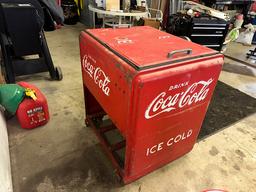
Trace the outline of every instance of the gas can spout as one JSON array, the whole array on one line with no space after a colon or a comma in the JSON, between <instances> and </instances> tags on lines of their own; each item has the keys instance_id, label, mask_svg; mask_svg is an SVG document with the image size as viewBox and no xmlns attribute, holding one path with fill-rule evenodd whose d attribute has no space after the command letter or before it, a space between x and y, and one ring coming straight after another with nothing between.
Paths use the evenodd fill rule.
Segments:
<instances>
[{"instance_id":1,"label":"gas can spout","mask_svg":"<svg viewBox=\"0 0 256 192\"><path fill-rule=\"evenodd\" d=\"M25 88L25 94L26 96L32 98L35 102L37 99L35 90L29 88Z\"/></svg>"}]
</instances>

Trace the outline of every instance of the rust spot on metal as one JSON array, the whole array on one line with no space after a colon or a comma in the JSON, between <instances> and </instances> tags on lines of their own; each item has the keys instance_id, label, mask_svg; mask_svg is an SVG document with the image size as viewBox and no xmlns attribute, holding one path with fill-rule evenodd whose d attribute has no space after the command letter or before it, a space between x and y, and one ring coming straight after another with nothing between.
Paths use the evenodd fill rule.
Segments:
<instances>
[{"instance_id":1,"label":"rust spot on metal","mask_svg":"<svg viewBox=\"0 0 256 192\"><path fill-rule=\"evenodd\" d=\"M117 62L115 65L117 69L118 68L124 75L124 77L125 81L129 84L127 85L131 85L133 78L136 74L131 73L128 69L127 71L126 68L122 65L120 65L122 64Z\"/></svg>"},{"instance_id":2,"label":"rust spot on metal","mask_svg":"<svg viewBox=\"0 0 256 192\"><path fill-rule=\"evenodd\" d=\"M125 69L120 63L116 63L115 66L119 69L121 70L119 71L125 72L126 70Z\"/></svg>"},{"instance_id":3,"label":"rust spot on metal","mask_svg":"<svg viewBox=\"0 0 256 192\"><path fill-rule=\"evenodd\" d=\"M144 85L144 83L140 82L139 84L139 88L142 89Z\"/></svg>"},{"instance_id":4,"label":"rust spot on metal","mask_svg":"<svg viewBox=\"0 0 256 192\"><path fill-rule=\"evenodd\" d=\"M132 75L129 73L125 73L125 77L124 75L126 82L130 85L132 83L133 75Z\"/></svg>"}]
</instances>

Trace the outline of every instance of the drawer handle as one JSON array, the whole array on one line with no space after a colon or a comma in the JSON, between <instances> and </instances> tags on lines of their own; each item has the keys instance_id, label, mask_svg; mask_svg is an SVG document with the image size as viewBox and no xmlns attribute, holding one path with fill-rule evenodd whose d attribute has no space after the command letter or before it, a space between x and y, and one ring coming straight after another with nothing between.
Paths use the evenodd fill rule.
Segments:
<instances>
[{"instance_id":1,"label":"drawer handle","mask_svg":"<svg viewBox=\"0 0 256 192\"><path fill-rule=\"evenodd\" d=\"M167 56L168 58L172 58L175 54L180 53L184 53L188 55L192 54L192 49L182 49L180 50L176 50L169 52Z\"/></svg>"}]
</instances>

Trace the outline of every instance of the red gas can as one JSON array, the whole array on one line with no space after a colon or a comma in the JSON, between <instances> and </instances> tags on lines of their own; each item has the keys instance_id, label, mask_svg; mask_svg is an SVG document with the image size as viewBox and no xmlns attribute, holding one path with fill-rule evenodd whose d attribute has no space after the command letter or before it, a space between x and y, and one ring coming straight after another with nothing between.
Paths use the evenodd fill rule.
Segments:
<instances>
[{"instance_id":1,"label":"red gas can","mask_svg":"<svg viewBox=\"0 0 256 192\"><path fill-rule=\"evenodd\" d=\"M20 124L22 128L27 129L31 129L43 125L47 123L49 119L49 115L47 101L45 97L37 87L28 83L24 82L19 82L18 84L23 87L31 89L35 91L36 100L31 99L33 98L25 97L24 99L19 106L16 112L16 115Z\"/></svg>"},{"instance_id":2,"label":"red gas can","mask_svg":"<svg viewBox=\"0 0 256 192\"><path fill-rule=\"evenodd\" d=\"M223 64L223 57L219 52L185 40L149 27L144 26L125 29L97 29L87 30L81 33L80 38L81 61L86 111L86 123L94 129L112 161L126 184L188 153L193 147L198 135ZM116 133L120 133L117 139Z\"/></svg>"}]
</instances>

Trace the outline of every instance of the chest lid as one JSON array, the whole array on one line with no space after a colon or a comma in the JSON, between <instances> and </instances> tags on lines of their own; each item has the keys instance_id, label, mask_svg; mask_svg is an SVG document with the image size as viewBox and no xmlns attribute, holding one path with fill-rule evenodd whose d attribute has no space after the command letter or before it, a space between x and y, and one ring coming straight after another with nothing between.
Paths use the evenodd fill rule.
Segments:
<instances>
[{"instance_id":1,"label":"chest lid","mask_svg":"<svg viewBox=\"0 0 256 192\"><path fill-rule=\"evenodd\" d=\"M86 32L100 43L129 64L137 70L141 70L161 66L193 59L211 55L215 55L219 52L183 39L147 26L140 26L142 27L137 27L118 29L106 28L108 29L90 29L86 31Z\"/></svg>"}]
</instances>

